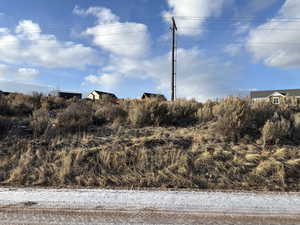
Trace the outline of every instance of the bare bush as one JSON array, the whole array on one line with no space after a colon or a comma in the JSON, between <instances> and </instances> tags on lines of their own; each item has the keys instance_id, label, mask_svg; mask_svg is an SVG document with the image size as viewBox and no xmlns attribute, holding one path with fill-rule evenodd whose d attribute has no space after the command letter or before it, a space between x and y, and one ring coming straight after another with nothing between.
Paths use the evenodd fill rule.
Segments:
<instances>
[{"instance_id":1,"label":"bare bush","mask_svg":"<svg viewBox=\"0 0 300 225\"><path fill-rule=\"evenodd\" d=\"M53 96L49 96L49 97L43 99L42 104L41 102L41 107L45 109L46 110L50 111L53 110L62 109L66 107L66 100L60 97Z\"/></svg>"},{"instance_id":2,"label":"bare bush","mask_svg":"<svg viewBox=\"0 0 300 225\"><path fill-rule=\"evenodd\" d=\"M33 130L34 135L37 136L44 134L45 130L47 129L50 124L49 112L48 111L43 109L39 109L39 110L34 111L32 116L32 120L30 123L31 126Z\"/></svg>"},{"instance_id":3,"label":"bare bush","mask_svg":"<svg viewBox=\"0 0 300 225\"><path fill-rule=\"evenodd\" d=\"M129 119L132 125L140 127L145 126L155 125L159 125L163 122L165 117L167 113L167 108L166 104L162 102L155 99L148 99L150 100L138 101L133 101L131 105L130 104L129 115Z\"/></svg>"},{"instance_id":4,"label":"bare bush","mask_svg":"<svg viewBox=\"0 0 300 225\"><path fill-rule=\"evenodd\" d=\"M133 102L129 111L129 118L131 122L134 126L188 126L194 124L197 120L197 112L201 104L194 101L190 101L179 99L174 102L170 102L162 101L155 99L149 99L142 101L137 101Z\"/></svg>"},{"instance_id":5,"label":"bare bush","mask_svg":"<svg viewBox=\"0 0 300 225\"><path fill-rule=\"evenodd\" d=\"M14 93L6 97L10 106L11 112L13 115L20 116L27 116L32 114L32 110L33 111L35 106L34 103L32 96L22 94Z\"/></svg>"},{"instance_id":6,"label":"bare bush","mask_svg":"<svg viewBox=\"0 0 300 225\"><path fill-rule=\"evenodd\" d=\"M240 98L228 97L222 101L217 105L214 106L214 114L217 119L217 132L229 137L233 139L231 140L237 141L246 134L250 132L251 128L252 116L251 112L250 105L247 101Z\"/></svg>"},{"instance_id":7,"label":"bare bush","mask_svg":"<svg viewBox=\"0 0 300 225\"><path fill-rule=\"evenodd\" d=\"M187 126L195 124L197 120L197 112L198 110L201 106L202 105L194 100L189 101L183 99L179 99L174 102L170 102L168 105L168 110L167 119L165 120L166 124L166 125L177 126Z\"/></svg>"},{"instance_id":8,"label":"bare bush","mask_svg":"<svg viewBox=\"0 0 300 225\"><path fill-rule=\"evenodd\" d=\"M295 113L293 116L293 120L294 128L293 137L296 142L299 142L300 138L300 113Z\"/></svg>"},{"instance_id":9,"label":"bare bush","mask_svg":"<svg viewBox=\"0 0 300 225\"><path fill-rule=\"evenodd\" d=\"M6 97L0 97L0 115L4 116L8 116L12 114L11 111L10 105L9 105L7 100Z\"/></svg>"},{"instance_id":10,"label":"bare bush","mask_svg":"<svg viewBox=\"0 0 300 225\"><path fill-rule=\"evenodd\" d=\"M35 109L39 109L41 106L42 101L43 97L43 94L38 92L33 92L32 95L31 100L33 104L34 108Z\"/></svg>"},{"instance_id":11,"label":"bare bush","mask_svg":"<svg viewBox=\"0 0 300 225\"><path fill-rule=\"evenodd\" d=\"M78 132L86 130L93 122L93 113L92 108L82 102L80 103L72 103L64 110L60 113L58 114L57 119L57 125L60 130L66 132Z\"/></svg>"},{"instance_id":12,"label":"bare bush","mask_svg":"<svg viewBox=\"0 0 300 225\"><path fill-rule=\"evenodd\" d=\"M125 122L127 118L127 113L120 105L116 104L111 104L111 103L102 106L98 108L95 114L96 119L104 120L108 122L112 123L115 121L117 121L121 123Z\"/></svg>"},{"instance_id":13,"label":"bare bush","mask_svg":"<svg viewBox=\"0 0 300 225\"><path fill-rule=\"evenodd\" d=\"M282 117L277 118L279 119L268 120L264 126L262 130L262 137L264 145L265 146L275 144L279 144L283 143L288 139L290 138L292 129L291 122Z\"/></svg>"},{"instance_id":14,"label":"bare bush","mask_svg":"<svg viewBox=\"0 0 300 225\"><path fill-rule=\"evenodd\" d=\"M0 136L2 136L8 133L9 130L12 125L12 121L11 123L10 119L6 118L7 117L0 116Z\"/></svg>"},{"instance_id":15,"label":"bare bush","mask_svg":"<svg viewBox=\"0 0 300 225\"><path fill-rule=\"evenodd\" d=\"M257 128L258 129L263 127L267 120L271 119L276 111L278 110L278 106L275 105L270 102L260 101L256 101L258 102L254 102L251 104L251 108L253 115L253 121Z\"/></svg>"},{"instance_id":16,"label":"bare bush","mask_svg":"<svg viewBox=\"0 0 300 225\"><path fill-rule=\"evenodd\" d=\"M214 119L215 118L213 112L213 106L217 104L212 101L208 101L200 107L197 112L197 117L199 122L202 123L210 121Z\"/></svg>"}]
</instances>

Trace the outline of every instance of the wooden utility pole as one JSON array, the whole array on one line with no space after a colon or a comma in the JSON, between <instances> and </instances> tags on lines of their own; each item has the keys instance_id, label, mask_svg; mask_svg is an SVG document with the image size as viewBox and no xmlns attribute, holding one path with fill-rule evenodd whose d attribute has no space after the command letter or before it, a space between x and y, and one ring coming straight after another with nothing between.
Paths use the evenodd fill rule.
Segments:
<instances>
[{"instance_id":1,"label":"wooden utility pole","mask_svg":"<svg viewBox=\"0 0 300 225\"><path fill-rule=\"evenodd\" d=\"M175 38L176 40L176 34L177 28L176 23L174 17L172 17L172 72L171 94L171 100L174 101L175 101L176 95L175 97L176 87L176 78L175 80L176 72L175 65L176 61L175 56L175 51L177 46L176 45Z\"/></svg>"}]
</instances>

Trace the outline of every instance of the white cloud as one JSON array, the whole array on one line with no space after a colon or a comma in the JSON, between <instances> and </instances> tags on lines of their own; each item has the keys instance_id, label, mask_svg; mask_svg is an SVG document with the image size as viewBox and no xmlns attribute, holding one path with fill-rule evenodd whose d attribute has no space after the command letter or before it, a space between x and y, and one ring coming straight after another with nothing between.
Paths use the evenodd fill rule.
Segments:
<instances>
[{"instance_id":1,"label":"white cloud","mask_svg":"<svg viewBox=\"0 0 300 225\"><path fill-rule=\"evenodd\" d=\"M33 80L41 73L37 70L32 68L21 68L17 70L18 76L20 80L25 80L25 81L29 80Z\"/></svg>"},{"instance_id":2,"label":"white cloud","mask_svg":"<svg viewBox=\"0 0 300 225\"><path fill-rule=\"evenodd\" d=\"M33 91L37 92L42 93L46 95L50 92L54 90L54 88L49 86L38 85L32 84L24 83L21 81L4 81L0 79L0 90L4 91L13 92L23 93L28 94L32 94Z\"/></svg>"},{"instance_id":3,"label":"white cloud","mask_svg":"<svg viewBox=\"0 0 300 225\"><path fill-rule=\"evenodd\" d=\"M238 55L241 51L243 46L242 44L227 44L229 45L225 46L224 51L226 53L230 55L230 56L234 56Z\"/></svg>"},{"instance_id":4,"label":"white cloud","mask_svg":"<svg viewBox=\"0 0 300 225\"><path fill-rule=\"evenodd\" d=\"M31 82L35 80L36 78L40 73L37 69L31 68L14 68L14 67L3 64L0 64L0 80L5 81L14 81Z\"/></svg>"},{"instance_id":5,"label":"white cloud","mask_svg":"<svg viewBox=\"0 0 300 225\"><path fill-rule=\"evenodd\" d=\"M179 17L175 19L179 29L178 33L184 35L198 35L202 33L206 21L208 17L216 17L221 15L224 5L228 3L228 1L222 0L167 0L168 5L169 7L169 11L163 11L163 15L167 23L170 23L170 17L174 16L178 16L197 17L197 18L181 18Z\"/></svg>"},{"instance_id":6,"label":"white cloud","mask_svg":"<svg viewBox=\"0 0 300 225\"><path fill-rule=\"evenodd\" d=\"M149 35L147 26L143 24L130 22L120 22L119 17L113 14L110 9L98 7L92 7L86 10L80 9L79 7L75 7L73 11L75 14L83 16L90 15L96 16L98 20L96 26L88 28L83 34L85 35L92 36L94 44L111 53L122 56L131 57L144 57L148 54L149 48Z\"/></svg>"},{"instance_id":7,"label":"white cloud","mask_svg":"<svg viewBox=\"0 0 300 225\"><path fill-rule=\"evenodd\" d=\"M97 17L97 25L87 29L84 34L93 36L93 42L109 53L109 57L105 67L102 67L98 73L89 75L84 78L83 85L95 86L98 89L109 91L121 88L121 84L128 80L134 79L149 81L149 79L156 83L157 92L169 92L171 72L170 63L171 53L152 58L147 55L146 51L149 45L149 41L147 28L144 24L140 24L128 22L120 22L119 17L113 14L109 9L97 7L93 7L86 10L75 7L73 13L82 16L92 15ZM233 87L233 82L236 77L235 66L229 63L220 60L216 58L209 57L196 47L191 49L178 49L178 82L178 97L196 98L200 100L225 96L236 91ZM174 13L186 16L190 9L196 14L191 16L217 16L221 14L221 10L225 1L221 0L212 1L193 1L189 0L184 4L179 4L179 1L170 0L169 3L174 6L169 13ZM200 29L203 25L202 22L196 21L195 26ZM181 10L180 7L184 7L186 11L178 12L175 10Z\"/></svg>"},{"instance_id":8,"label":"white cloud","mask_svg":"<svg viewBox=\"0 0 300 225\"><path fill-rule=\"evenodd\" d=\"M113 23L117 21L119 21L119 17L113 14L110 9L101 7L91 7L86 10L79 8L81 7L75 6L73 13L76 15L82 16L93 15L97 17L98 19L98 23L101 24L108 24Z\"/></svg>"},{"instance_id":9,"label":"white cloud","mask_svg":"<svg viewBox=\"0 0 300 225\"><path fill-rule=\"evenodd\" d=\"M0 28L0 61L15 64L24 64L32 66L41 66L51 68L77 68L82 69L88 65L99 64L99 59L96 51L89 47L86 47L82 45L71 42L61 42L53 35L42 34L42 31L39 25L29 20L24 20L19 22L19 24L16 28L15 33L6 28Z\"/></svg>"},{"instance_id":10,"label":"white cloud","mask_svg":"<svg viewBox=\"0 0 300 225\"><path fill-rule=\"evenodd\" d=\"M250 31L251 27L250 23L243 23L239 22L233 25L236 27L235 33L233 34L237 35L241 35L246 34Z\"/></svg>"},{"instance_id":11,"label":"white cloud","mask_svg":"<svg viewBox=\"0 0 300 225\"><path fill-rule=\"evenodd\" d=\"M5 78L7 75L7 74L10 70L10 68L6 65L0 64L0 80L5 80Z\"/></svg>"},{"instance_id":12,"label":"white cloud","mask_svg":"<svg viewBox=\"0 0 300 225\"><path fill-rule=\"evenodd\" d=\"M105 91L111 91L118 87L118 85L122 82L122 78L121 75L117 74L103 74L99 76L94 75L90 75L84 78L85 81L84 84L88 83L93 84L95 84Z\"/></svg>"},{"instance_id":13,"label":"white cloud","mask_svg":"<svg viewBox=\"0 0 300 225\"><path fill-rule=\"evenodd\" d=\"M277 16L265 23L250 31L246 45L248 50L253 54L256 60L263 60L264 64L275 67L288 68L300 68L300 46L299 42L300 38L300 30L296 28L298 24L293 20L287 20L283 18L293 18L298 17L300 8L300 0L286 0L284 4L280 10Z\"/></svg>"},{"instance_id":14,"label":"white cloud","mask_svg":"<svg viewBox=\"0 0 300 225\"><path fill-rule=\"evenodd\" d=\"M178 97L195 98L202 101L209 99L226 96L226 95L239 93L239 91L233 88L234 84L233 83L236 79L237 70L235 66L227 62L223 62L216 58L209 57L196 47L191 49L178 49L178 70L177 83ZM169 52L168 54L150 59L140 60L130 58L118 57L120 56L111 57L109 65L102 70L109 78L111 75L126 79L124 78L147 79L151 79L157 83L157 92L169 92L170 86L171 71L170 64L171 55ZM103 81L95 76L89 76L89 80L103 85Z\"/></svg>"}]
</instances>

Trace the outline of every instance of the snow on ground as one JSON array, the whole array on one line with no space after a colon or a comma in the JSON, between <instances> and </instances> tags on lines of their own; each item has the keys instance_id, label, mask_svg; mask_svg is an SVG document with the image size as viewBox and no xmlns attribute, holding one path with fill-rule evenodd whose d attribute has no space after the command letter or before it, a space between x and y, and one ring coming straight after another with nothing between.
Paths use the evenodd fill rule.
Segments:
<instances>
[{"instance_id":1,"label":"snow on ground","mask_svg":"<svg viewBox=\"0 0 300 225\"><path fill-rule=\"evenodd\" d=\"M210 192L186 192L164 191L138 191L116 190L77 189L32 189L28 188L24 189L18 189L0 188L0 206L14 205L23 204L27 202L35 202L34 208L78 208L87 210L90 209L120 209L131 210L151 209L167 211L176 211L193 213L202 212L225 213L244 213L257 215L258 214L289 214L300 215L300 194L294 193L236 193Z\"/></svg>"}]
</instances>

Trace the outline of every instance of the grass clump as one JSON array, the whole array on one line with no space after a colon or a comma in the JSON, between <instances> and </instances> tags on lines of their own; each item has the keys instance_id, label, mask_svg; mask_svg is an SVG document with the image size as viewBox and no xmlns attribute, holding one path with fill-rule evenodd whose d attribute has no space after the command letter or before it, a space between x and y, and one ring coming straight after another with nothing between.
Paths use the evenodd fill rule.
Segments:
<instances>
[{"instance_id":1,"label":"grass clump","mask_svg":"<svg viewBox=\"0 0 300 225\"><path fill-rule=\"evenodd\" d=\"M190 101L179 99L174 102L170 102L162 101L155 99L149 99L142 101L133 101L129 111L129 119L134 126L142 127L145 126L187 126L195 124L197 118L196 114L200 104L194 101Z\"/></svg>"},{"instance_id":2,"label":"grass clump","mask_svg":"<svg viewBox=\"0 0 300 225\"><path fill-rule=\"evenodd\" d=\"M12 121L8 118L4 117L0 115L0 136L2 136L6 135L9 131L12 125Z\"/></svg>"},{"instance_id":3,"label":"grass clump","mask_svg":"<svg viewBox=\"0 0 300 225\"><path fill-rule=\"evenodd\" d=\"M291 138L291 133L292 129L291 122L282 117L278 117L280 118L276 118L273 120L268 120L264 126L262 130L262 137L264 146L278 144L283 143Z\"/></svg>"},{"instance_id":4,"label":"grass clump","mask_svg":"<svg viewBox=\"0 0 300 225\"><path fill-rule=\"evenodd\" d=\"M72 103L64 110L60 113L58 114L57 119L57 125L58 129L64 132L68 132L72 133L76 132L85 131L93 122L93 113L92 109L89 105L82 102L83 103Z\"/></svg>"},{"instance_id":5,"label":"grass clump","mask_svg":"<svg viewBox=\"0 0 300 225\"><path fill-rule=\"evenodd\" d=\"M213 103L215 102L209 100L198 109L197 113L197 117L199 122L202 123L208 122L213 120L215 117L214 118L213 108L216 103Z\"/></svg>"},{"instance_id":6,"label":"grass clump","mask_svg":"<svg viewBox=\"0 0 300 225\"><path fill-rule=\"evenodd\" d=\"M67 100L53 97L12 95L0 99L0 156L0 183L8 185L75 186L148 188L175 188L255 190L281 190L300 191L300 153L296 134L300 128L297 109L284 105L275 106L267 103L252 103L245 99L229 97L219 102L209 101L203 104L198 102L181 99L174 102L160 101L156 99L138 100L105 100L95 101L71 99ZM32 132L26 132L30 127Z\"/></svg>"},{"instance_id":7,"label":"grass clump","mask_svg":"<svg viewBox=\"0 0 300 225\"><path fill-rule=\"evenodd\" d=\"M249 102L240 98L230 97L218 104L214 106L214 114L217 119L217 131L226 136L230 137L233 141L237 142L240 138L249 133L251 129L252 115L251 110Z\"/></svg>"},{"instance_id":8,"label":"grass clump","mask_svg":"<svg viewBox=\"0 0 300 225\"><path fill-rule=\"evenodd\" d=\"M41 108L33 112L32 119L30 123L31 126L33 130L34 135L36 136L43 135L48 127L49 127L51 123L50 120L49 113L48 111Z\"/></svg>"}]
</instances>

